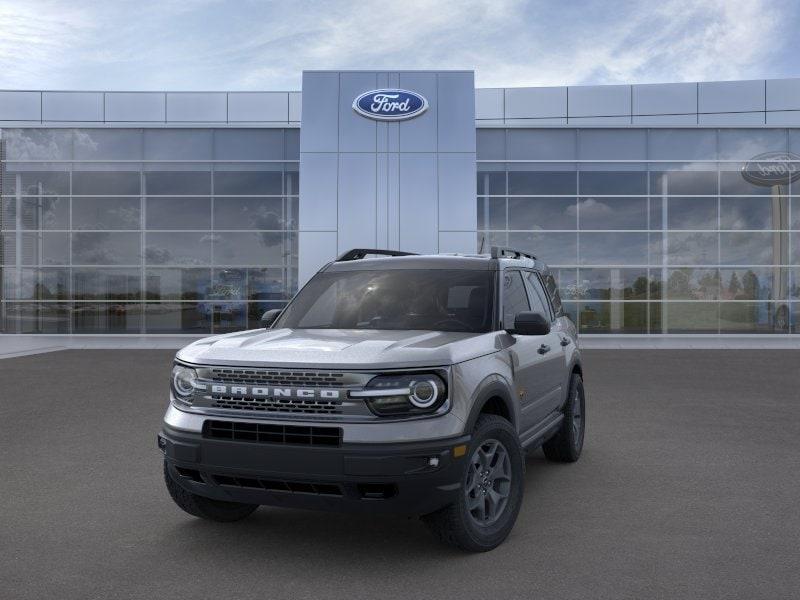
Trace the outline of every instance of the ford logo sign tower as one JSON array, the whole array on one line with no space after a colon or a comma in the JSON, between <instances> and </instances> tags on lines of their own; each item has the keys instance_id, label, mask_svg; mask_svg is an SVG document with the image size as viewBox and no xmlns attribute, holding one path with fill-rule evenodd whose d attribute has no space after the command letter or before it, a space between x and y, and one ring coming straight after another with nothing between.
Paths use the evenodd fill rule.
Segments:
<instances>
[{"instance_id":1,"label":"ford logo sign tower","mask_svg":"<svg viewBox=\"0 0 800 600\"><path fill-rule=\"evenodd\" d=\"M428 101L422 96L414 92L400 89L380 89L366 92L358 96L353 102L353 109L362 116L372 119L384 121L398 121L412 118L418 116L426 111L428 107Z\"/></svg>"}]
</instances>

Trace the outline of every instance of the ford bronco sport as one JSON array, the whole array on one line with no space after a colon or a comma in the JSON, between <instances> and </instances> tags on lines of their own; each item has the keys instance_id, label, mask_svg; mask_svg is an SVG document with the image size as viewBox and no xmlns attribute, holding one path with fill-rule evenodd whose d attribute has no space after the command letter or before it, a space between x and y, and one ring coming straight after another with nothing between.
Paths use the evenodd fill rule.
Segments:
<instances>
[{"instance_id":1,"label":"ford bronco sport","mask_svg":"<svg viewBox=\"0 0 800 600\"><path fill-rule=\"evenodd\" d=\"M541 447L549 460L575 462L582 451L585 421L585 400L575 326L563 312L556 284L546 265L532 256L512 249L492 248L490 255L420 255L384 250L352 250L322 268L282 310L268 311L261 320L265 328L210 337L192 343L177 353L172 374L170 401L158 439L164 458L164 473L168 492L181 509L195 516L218 521L234 521L245 517L261 505L419 515L441 540L470 551L487 551L499 545L511 531L523 500L525 451Z\"/></svg>"}]
</instances>

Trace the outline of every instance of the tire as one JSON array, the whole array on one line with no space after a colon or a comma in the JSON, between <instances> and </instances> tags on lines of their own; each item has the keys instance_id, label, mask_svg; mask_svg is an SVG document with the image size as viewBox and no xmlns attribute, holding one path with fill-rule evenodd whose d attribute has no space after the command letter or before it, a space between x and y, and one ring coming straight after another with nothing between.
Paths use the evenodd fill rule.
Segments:
<instances>
[{"instance_id":1,"label":"tire","mask_svg":"<svg viewBox=\"0 0 800 600\"><path fill-rule=\"evenodd\" d=\"M507 420L495 415L481 415L478 420L465 459L458 501L436 512L422 517L423 521L437 538L445 543L469 552L483 552L491 550L503 542L511 531L517 518L523 498L525 461L524 453L515 430ZM474 463L476 457L487 458L494 463L495 469L485 478ZM495 515L490 519L488 507L493 504L497 509ZM505 502L498 502L496 498L506 492ZM483 489L486 499L482 500L480 493ZM484 522L480 518L480 512L484 512ZM493 448L493 454L486 455Z\"/></svg>"},{"instance_id":2,"label":"tire","mask_svg":"<svg viewBox=\"0 0 800 600\"><path fill-rule=\"evenodd\" d=\"M585 432L585 396L583 383L580 375L574 373L571 378L569 395L564 410L564 419L561 426L556 434L546 442L542 446L546 458L551 461L566 463L576 462L579 458L582 450Z\"/></svg>"},{"instance_id":3,"label":"tire","mask_svg":"<svg viewBox=\"0 0 800 600\"><path fill-rule=\"evenodd\" d=\"M166 461L164 461L164 476L167 489L175 504L187 513L193 516L217 522L233 522L243 519L251 514L259 506L254 504L248 504L215 500L198 495L186 490L174 481Z\"/></svg>"}]
</instances>

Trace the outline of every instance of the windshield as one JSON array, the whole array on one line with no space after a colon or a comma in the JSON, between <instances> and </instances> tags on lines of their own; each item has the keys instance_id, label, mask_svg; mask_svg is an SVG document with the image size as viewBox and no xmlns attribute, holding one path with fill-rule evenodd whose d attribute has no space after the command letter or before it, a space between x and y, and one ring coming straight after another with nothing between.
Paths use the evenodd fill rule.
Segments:
<instances>
[{"instance_id":1,"label":"windshield","mask_svg":"<svg viewBox=\"0 0 800 600\"><path fill-rule=\"evenodd\" d=\"M300 328L373 329L491 332L493 323L493 292L494 272L486 270L404 270L354 271L319 273L304 287L284 311L273 327Z\"/></svg>"}]
</instances>

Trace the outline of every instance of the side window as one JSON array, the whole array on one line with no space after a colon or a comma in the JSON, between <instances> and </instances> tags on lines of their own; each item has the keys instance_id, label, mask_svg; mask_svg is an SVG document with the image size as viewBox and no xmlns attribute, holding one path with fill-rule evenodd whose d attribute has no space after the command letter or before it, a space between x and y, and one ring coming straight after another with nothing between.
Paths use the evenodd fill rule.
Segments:
<instances>
[{"instance_id":1,"label":"side window","mask_svg":"<svg viewBox=\"0 0 800 600\"><path fill-rule=\"evenodd\" d=\"M554 277L549 273L545 279L545 284L555 312L555 316L558 317L563 316L563 308L559 292Z\"/></svg>"},{"instance_id":2,"label":"side window","mask_svg":"<svg viewBox=\"0 0 800 600\"><path fill-rule=\"evenodd\" d=\"M532 272L525 272L524 277L527 283L532 311L541 313L546 318L552 320L552 316L546 296L537 275Z\"/></svg>"},{"instance_id":3,"label":"side window","mask_svg":"<svg viewBox=\"0 0 800 600\"><path fill-rule=\"evenodd\" d=\"M530 310L528 298L520 272L506 270L503 274L503 326L507 328L513 327L515 317L517 313Z\"/></svg>"}]
</instances>

